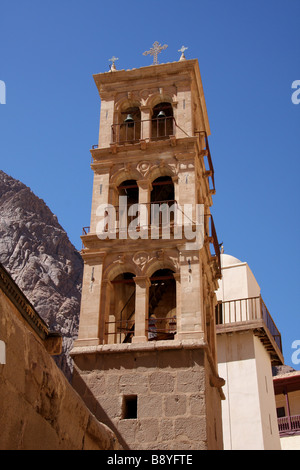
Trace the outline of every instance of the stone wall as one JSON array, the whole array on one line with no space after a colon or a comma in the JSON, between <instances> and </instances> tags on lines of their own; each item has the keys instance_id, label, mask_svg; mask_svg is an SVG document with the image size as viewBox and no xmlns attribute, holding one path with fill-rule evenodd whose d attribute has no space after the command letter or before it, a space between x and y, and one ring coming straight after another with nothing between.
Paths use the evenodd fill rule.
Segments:
<instances>
[{"instance_id":1,"label":"stone wall","mask_svg":"<svg viewBox=\"0 0 300 470\"><path fill-rule=\"evenodd\" d=\"M190 346L184 347L182 343L165 341L134 345L115 345L73 349L72 354L75 362L73 384L97 418L108 425L115 433L123 449L144 450L192 450L223 449L221 418L221 400L219 391L211 378L213 374L208 362L205 348ZM126 400L137 397L137 417L126 418Z\"/></svg>"},{"instance_id":2,"label":"stone wall","mask_svg":"<svg viewBox=\"0 0 300 470\"><path fill-rule=\"evenodd\" d=\"M116 449L117 441L114 434L94 417L74 390L46 350L44 342L22 316L16 306L0 288L0 340L5 349L0 366L0 450L47 450ZM18 302L22 300L18 293Z\"/></svg>"}]
</instances>

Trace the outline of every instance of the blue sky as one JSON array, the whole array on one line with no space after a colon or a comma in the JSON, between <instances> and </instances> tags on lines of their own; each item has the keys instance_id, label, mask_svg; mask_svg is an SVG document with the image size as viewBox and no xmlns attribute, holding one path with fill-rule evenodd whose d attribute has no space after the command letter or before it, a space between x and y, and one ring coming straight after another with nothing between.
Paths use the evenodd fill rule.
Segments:
<instances>
[{"instance_id":1,"label":"blue sky","mask_svg":"<svg viewBox=\"0 0 300 470\"><path fill-rule=\"evenodd\" d=\"M151 58L142 55L156 41L169 46L159 57L160 63L176 61L180 56L178 49L183 45L187 46L186 58L198 58L203 83L211 129L209 141L215 170L216 190L212 209L220 243L224 243L224 251L248 263L261 287L263 297L282 335L286 363L300 370L300 365L292 363L292 341L300 340L299 283L299 181L300 159L299 142L300 106L292 103L292 82L300 79L300 0L208 0L122 1L87 0L83 2L67 0L2 0L0 8L0 79L6 83L6 105L0 105L0 147L1 169L29 186L36 195L43 199L58 218L76 248L81 248L80 234L83 226L89 225L92 184L89 148L97 143L100 101L92 74L109 71L109 59L114 55L118 57L117 69L128 69L151 65Z\"/></svg>"}]
</instances>

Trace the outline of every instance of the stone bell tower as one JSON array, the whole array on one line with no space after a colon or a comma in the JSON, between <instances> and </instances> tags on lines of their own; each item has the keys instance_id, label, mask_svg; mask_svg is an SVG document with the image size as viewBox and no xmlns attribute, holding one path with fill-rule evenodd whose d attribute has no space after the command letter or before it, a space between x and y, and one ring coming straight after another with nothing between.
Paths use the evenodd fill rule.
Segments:
<instances>
[{"instance_id":1,"label":"stone bell tower","mask_svg":"<svg viewBox=\"0 0 300 470\"><path fill-rule=\"evenodd\" d=\"M94 178L90 227L86 227L82 236L84 271L79 333L71 354L74 360L74 375L73 384L97 418L108 425L116 434L122 449L222 449L221 399L223 382L217 374L215 319L216 291L220 274L220 251L210 209L214 192L214 173L208 144L209 126L201 79L197 60L186 60L183 55L178 62L158 64L130 70L116 70L114 63L109 72L96 74L94 78L101 100L99 143L91 150Z\"/></svg>"}]
</instances>

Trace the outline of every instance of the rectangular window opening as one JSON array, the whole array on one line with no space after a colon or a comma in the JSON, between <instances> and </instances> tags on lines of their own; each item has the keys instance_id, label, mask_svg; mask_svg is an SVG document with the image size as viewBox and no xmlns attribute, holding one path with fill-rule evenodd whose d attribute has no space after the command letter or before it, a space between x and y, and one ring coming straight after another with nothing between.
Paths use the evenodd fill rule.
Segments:
<instances>
[{"instance_id":1,"label":"rectangular window opening","mask_svg":"<svg viewBox=\"0 0 300 470\"><path fill-rule=\"evenodd\" d=\"M132 395L130 396L124 396L123 399L123 419L137 419L137 397L136 395Z\"/></svg>"},{"instance_id":2,"label":"rectangular window opening","mask_svg":"<svg viewBox=\"0 0 300 470\"><path fill-rule=\"evenodd\" d=\"M277 418L281 418L286 416L285 411L285 407L279 407L276 409L277 413Z\"/></svg>"}]
</instances>

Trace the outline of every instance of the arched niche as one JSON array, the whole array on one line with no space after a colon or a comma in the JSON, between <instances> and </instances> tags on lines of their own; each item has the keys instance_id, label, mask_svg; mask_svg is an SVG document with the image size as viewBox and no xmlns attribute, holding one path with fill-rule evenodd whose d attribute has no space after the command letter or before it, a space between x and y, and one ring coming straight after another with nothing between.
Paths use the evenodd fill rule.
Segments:
<instances>
[{"instance_id":1,"label":"arched niche","mask_svg":"<svg viewBox=\"0 0 300 470\"><path fill-rule=\"evenodd\" d=\"M136 274L126 271L115 276L110 282L111 287L109 311L109 316L106 331L108 343L127 343L131 341L134 334L135 316L135 293L136 291L134 278Z\"/></svg>"},{"instance_id":2,"label":"arched niche","mask_svg":"<svg viewBox=\"0 0 300 470\"><path fill-rule=\"evenodd\" d=\"M148 341L173 340L176 333L176 283L173 270L168 268L157 269L151 276L150 279L151 284L149 290L148 326Z\"/></svg>"},{"instance_id":3,"label":"arched niche","mask_svg":"<svg viewBox=\"0 0 300 470\"><path fill-rule=\"evenodd\" d=\"M153 106L151 120L152 120L151 131L151 140L158 140L162 139L167 138L172 135L174 135L174 121L173 108L171 102L161 102Z\"/></svg>"},{"instance_id":4,"label":"arched niche","mask_svg":"<svg viewBox=\"0 0 300 470\"><path fill-rule=\"evenodd\" d=\"M130 223L137 217L136 213L133 215L129 215L130 207L139 203L139 188L136 180L130 179L131 180L126 180L119 184L117 188L118 196L118 206L116 209L117 215L117 219L119 223L119 229L128 228Z\"/></svg>"},{"instance_id":5,"label":"arched niche","mask_svg":"<svg viewBox=\"0 0 300 470\"><path fill-rule=\"evenodd\" d=\"M118 122L119 122L116 134L118 139L118 143L133 143L141 139L141 113L139 105L135 104L123 108L119 111L118 116Z\"/></svg>"},{"instance_id":6,"label":"arched niche","mask_svg":"<svg viewBox=\"0 0 300 470\"><path fill-rule=\"evenodd\" d=\"M174 214L176 210L175 203L175 190L173 181L170 176L161 176L152 181L152 188L150 197L151 201L151 223L155 226L167 225L171 226L174 222Z\"/></svg>"}]
</instances>

